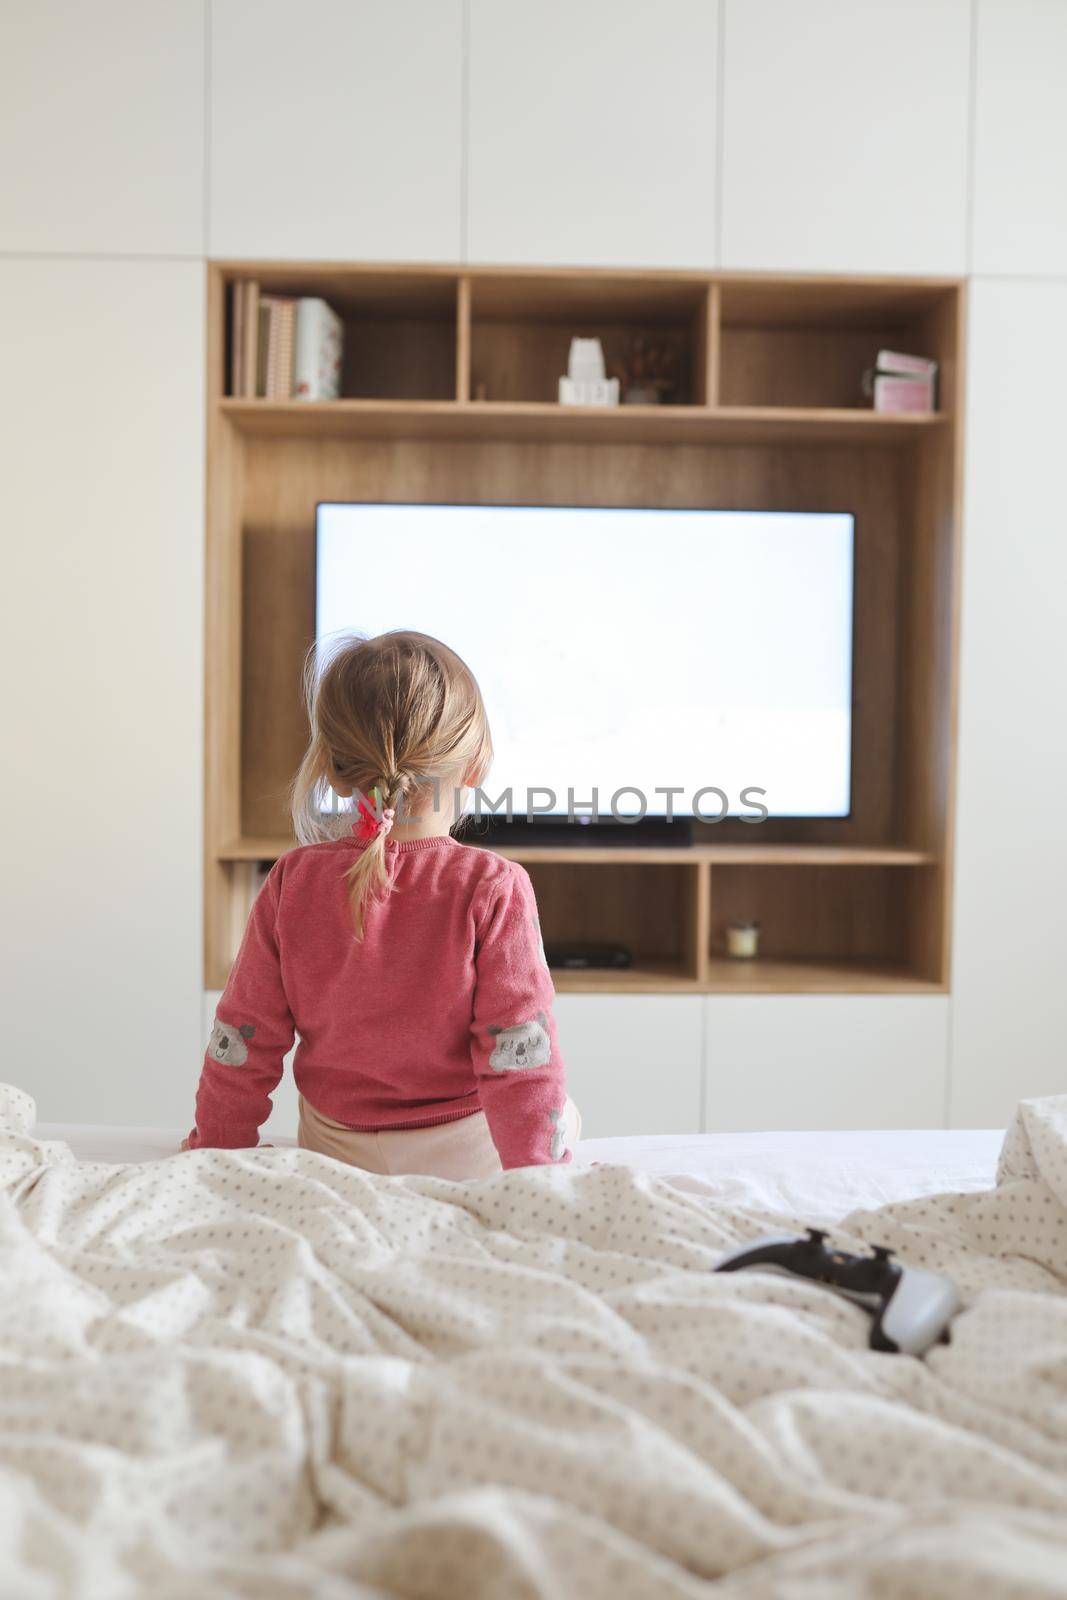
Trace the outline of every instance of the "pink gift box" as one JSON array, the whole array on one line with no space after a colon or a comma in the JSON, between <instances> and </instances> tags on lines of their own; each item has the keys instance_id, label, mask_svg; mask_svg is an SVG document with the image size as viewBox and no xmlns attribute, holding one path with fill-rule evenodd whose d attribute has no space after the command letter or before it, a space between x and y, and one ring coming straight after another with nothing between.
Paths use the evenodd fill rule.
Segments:
<instances>
[{"instance_id":1,"label":"pink gift box","mask_svg":"<svg viewBox=\"0 0 1067 1600\"><path fill-rule=\"evenodd\" d=\"M925 413L934 411L933 377L909 377L890 375L877 375L874 380L873 402L875 411L886 413Z\"/></svg>"}]
</instances>

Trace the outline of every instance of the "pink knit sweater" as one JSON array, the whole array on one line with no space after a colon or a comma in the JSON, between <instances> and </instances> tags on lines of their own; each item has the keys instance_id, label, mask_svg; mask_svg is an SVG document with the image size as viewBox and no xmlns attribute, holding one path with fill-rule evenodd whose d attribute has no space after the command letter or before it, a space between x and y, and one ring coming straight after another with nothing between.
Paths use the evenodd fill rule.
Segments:
<instances>
[{"instance_id":1,"label":"pink knit sweater","mask_svg":"<svg viewBox=\"0 0 1067 1600\"><path fill-rule=\"evenodd\" d=\"M362 845L351 838L292 850L275 864L254 904L240 950L221 1001L203 1065L190 1146L254 1146L295 1034L299 1035L294 1077L301 1093L318 1111L356 1130L417 1128L484 1111L504 1168L568 1160L559 1129L566 1091L551 1009L554 991L543 952L532 885L524 868L485 850L436 837L386 845L393 890L382 903L369 905L363 942L355 940L343 874Z\"/></svg>"}]
</instances>

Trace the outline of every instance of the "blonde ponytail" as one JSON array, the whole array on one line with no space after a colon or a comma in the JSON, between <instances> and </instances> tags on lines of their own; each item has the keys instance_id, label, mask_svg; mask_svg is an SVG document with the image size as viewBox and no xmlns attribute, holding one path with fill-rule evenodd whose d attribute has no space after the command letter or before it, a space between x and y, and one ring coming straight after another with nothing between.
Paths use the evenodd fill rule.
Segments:
<instances>
[{"instance_id":1,"label":"blonde ponytail","mask_svg":"<svg viewBox=\"0 0 1067 1600\"><path fill-rule=\"evenodd\" d=\"M383 899L392 887L385 856L389 830L380 827L359 853L345 875L349 890L349 904L357 939L363 936L367 906L373 901ZM394 774L382 777L372 788L376 804L373 809L382 815L398 810L411 785L406 774ZM370 807L367 797L357 794L357 800Z\"/></svg>"},{"instance_id":2,"label":"blonde ponytail","mask_svg":"<svg viewBox=\"0 0 1067 1600\"><path fill-rule=\"evenodd\" d=\"M397 631L369 639L351 635L338 640L323 659L309 652L303 681L311 733L308 748L292 784L290 803L296 836L303 845L338 836L339 823L325 808L334 783L352 790L353 800L340 825L350 824L360 801L380 819L387 810L415 815L432 789L473 772L480 782L491 761L492 745L480 691L470 670L448 647L424 634ZM369 909L392 890L387 860L387 829L380 826L345 873L356 939L362 939Z\"/></svg>"},{"instance_id":3,"label":"blonde ponytail","mask_svg":"<svg viewBox=\"0 0 1067 1600\"><path fill-rule=\"evenodd\" d=\"M386 835L380 830L358 854L345 875L349 894L349 906L357 939L363 939L366 911L371 901L383 899L389 890L389 877L386 861Z\"/></svg>"}]
</instances>

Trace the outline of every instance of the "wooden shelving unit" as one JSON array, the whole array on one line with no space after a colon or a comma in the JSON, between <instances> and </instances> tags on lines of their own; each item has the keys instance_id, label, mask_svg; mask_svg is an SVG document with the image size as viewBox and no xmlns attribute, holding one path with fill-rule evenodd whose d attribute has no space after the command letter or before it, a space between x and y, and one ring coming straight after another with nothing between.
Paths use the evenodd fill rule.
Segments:
<instances>
[{"instance_id":1,"label":"wooden shelving unit","mask_svg":"<svg viewBox=\"0 0 1067 1600\"><path fill-rule=\"evenodd\" d=\"M598 410L575 408L568 415L567 441L640 444L786 443L909 444L920 434L942 430L950 421L942 415L879 414L846 408L659 406L632 406ZM316 405L227 399L220 403L221 413L244 435L256 437L457 439L470 441L559 439L560 405L546 402L493 402L340 400Z\"/></svg>"},{"instance_id":2,"label":"wooden shelving unit","mask_svg":"<svg viewBox=\"0 0 1067 1600\"><path fill-rule=\"evenodd\" d=\"M602 864L608 855L612 862L629 864L716 863L722 865L919 866L933 863L937 858L926 852L892 846L882 847L798 845L693 845L682 848L616 845L608 848L575 846L492 846L499 854L527 865L546 863ZM262 862L275 860L295 845L290 837L237 839L218 848L217 855L221 860ZM476 844L480 842L475 832L466 837L465 842Z\"/></svg>"},{"instance_id":3,"label":"wooden shelving unit","mask_svg":"<svg viewBox=\"0 0 1067 1600\"><path fill-rule=\"evenodd\" d=\"M853 511L857 527L853 815L842 821L704 825L689 849L644 846L507 848L535 879L546 938L623 938L634 950L628 971L556 975L560 990L608 993L924 993L948 987L962 412L963 289L958 281L397 267L233 262L209 266L208 512L206 658L205 984L221 987L235 951L258 867L290 848L284 794L304 744L299 667L314 630L314 507L319 500L552 503ZM344 399L319 405L230 398L224 391L227 284L246 276L273 292L322 294L346 321ZM679 385L667 404L592 411L556 405L555 384L573 333L600 336L610 360L636 332L676 341ZM940 410L927 417L877 415L862 406L859 377L882 345L933 355L941 363ZM762 955L750 963L724 955L724 924L753 916L762 924Z\"/></svg>"}]
</instances>

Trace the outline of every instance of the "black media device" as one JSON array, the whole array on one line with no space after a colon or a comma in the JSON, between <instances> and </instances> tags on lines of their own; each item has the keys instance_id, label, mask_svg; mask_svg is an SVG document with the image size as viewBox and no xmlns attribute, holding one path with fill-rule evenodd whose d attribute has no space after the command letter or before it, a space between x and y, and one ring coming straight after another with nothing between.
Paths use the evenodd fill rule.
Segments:
<instances>
[{"instance_id":1,"label":"black media device","mask_svg":"<svg viewBox=\"0 0 1067 1600\"><path fill-rule=\"evenodd\" d=\"M548 942L545 947L546 958L550 968L569 970L617 970L629 968L633 962L628 947L618 943L606 942Z\"/></svg>"}]
</instances>

